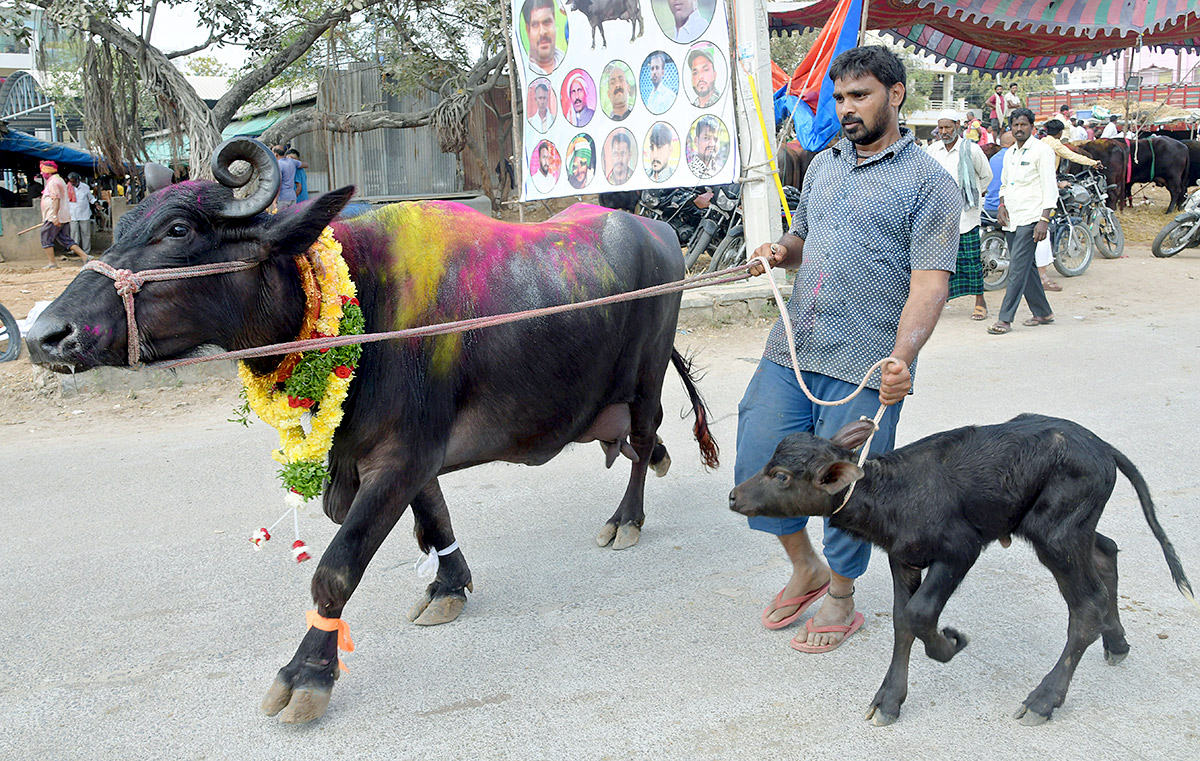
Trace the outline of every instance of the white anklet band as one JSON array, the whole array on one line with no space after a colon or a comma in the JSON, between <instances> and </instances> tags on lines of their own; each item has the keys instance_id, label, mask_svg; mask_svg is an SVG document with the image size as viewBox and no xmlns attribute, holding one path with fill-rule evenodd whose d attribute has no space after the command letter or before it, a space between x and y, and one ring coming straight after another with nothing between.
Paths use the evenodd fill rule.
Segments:
<instances>
[{"instance_id":1,"label":"white anklet band","mask_svg":"<svg viewBox=\"0 0 1200 761\"><path fill-rule=\"evenodd\" d=\"M451 554L460 548L456 539L452 544L445 548L437 550L433 553L426 555L421 555L414 564L415 569L419 578L424 579L431 578L436 575L440 565L439 557Z\"/></svg>"}]
</instances>

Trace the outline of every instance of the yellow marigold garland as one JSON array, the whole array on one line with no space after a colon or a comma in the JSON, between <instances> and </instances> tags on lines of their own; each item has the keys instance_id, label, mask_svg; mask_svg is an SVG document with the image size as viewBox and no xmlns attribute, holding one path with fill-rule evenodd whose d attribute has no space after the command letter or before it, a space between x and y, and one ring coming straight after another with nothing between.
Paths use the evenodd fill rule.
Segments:
<instances>
[{"instance_id":1,"label":"yellow marigold garland","mask_svg":"<svg viewBox=\"0 0 1200 761\"><path fill-rule=\"evenodd\" d=\"M284 467L279 473L284 486L306 500L320 494L326 475L326 460L334 434L343 417L343 407L361 350L360 344L330 349L306 351L288 378L278 382L274 374L257 375L241 362L238 370L250 409L261 419L279 432L281 445L271 456ZM364 319L356 297L356 289L342 255L342 247L327 226L307 253L319 286L321 304L314 337L328 337L362 333L364 328ZM309 432L304 431L303 415L311 411Z\"/></svg>"}]
</instances>

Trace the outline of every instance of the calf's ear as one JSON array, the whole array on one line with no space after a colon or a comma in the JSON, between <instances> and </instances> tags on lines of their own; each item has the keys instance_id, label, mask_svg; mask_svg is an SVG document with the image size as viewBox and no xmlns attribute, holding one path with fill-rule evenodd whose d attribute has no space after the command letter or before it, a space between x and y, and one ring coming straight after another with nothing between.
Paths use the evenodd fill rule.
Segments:
<instances>
[{"instance_id":1,"label":"calf's ear","mask_svg":"<svg viewBox=\"0 0 1200 761\"><path fill-rule=\"evenodd\" d=\"M294 256L302 254L317 240L323 230L338 214L354 194L355 186L348 186L324 194L311 201L295 206L276 215L271 223L269 238L270 252L271 256Z\"/></svg>"},{"instance_id":2,"label":"calf's ear","mask_svg":"<svg viewBox=\"0 0 1200 761\"><path fill-rule=\"evenodd\" d=\"M842 460L838 460L822 468L814 477L813 482L816 487L830 494L835 494L864 476L864 471L852 462Z\"/></svg>"},{"instance_id":3,"label":"calf's ear","mask_svg":"<svg viewBox=\"0 0 1200 761\"><path fill-rule=\"evenodd\" d=\"M866 419L861 419L847 424L837 431L830 440L833 444L851 451L856 450L863 445L875 429L873 421Z\"/></svg>"}]
</instances>

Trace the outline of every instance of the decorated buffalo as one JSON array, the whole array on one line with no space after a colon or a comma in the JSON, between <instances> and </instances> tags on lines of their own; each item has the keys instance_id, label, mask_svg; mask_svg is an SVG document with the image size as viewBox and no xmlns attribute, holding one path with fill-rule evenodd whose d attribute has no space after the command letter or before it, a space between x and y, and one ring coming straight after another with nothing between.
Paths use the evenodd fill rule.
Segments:
<instances>
[{"instance_id":1,"label":"decorated buffalo","mask_svg":"<svg viewBox=\"0 0 1200 761\"><path fill-rule=\"evenodd\" d=\"M206 344L234 350L323 335L386 331L563 304L669 282L683 276L682 256L672 229L662 223L581 203L537 226L501 223L455 203L397 203L348 220L336 219L354 191L345 187L272 216L263 213L279 183L274 157L259 143L237 138L217 150L214 182L184 182L154 193L120 220L113 244L94 271L83 271L38 319L26 338L34 361L60 371L185 357ZM261 707L288 722L304 722L324 714L336 676L342 612L374 554L408 506L413 508L417 544L437 563L436 575L408 616L418 624L439 624L457 618L472 587L472 575L456 541L438 476L487 461L544 464L573 441L600 441L610 464L622 452L633 462L626 493L596 539L619 550L637 542L644 519L643 492L648 468L663 476L670 461L656 432L662 419L661 390L669 363L680 373L696 416L695 431L707 466L716 466L717 449L707 430L706 413L686 361L672 347L681 296L675 293L551 315L467 332L248 359L240 370L252 405L286 421L311 413L311 432L280 427L284 455L328 430L327 475L310 490L312 474L326 475L321 447L285 465L284 483L305 496L323 489L323 510L340 528L321 557L310 587L317 609L293 659L280 670ZM239 201L227 186L246 182L227 171L232 159L245 159L270 179ZM203 273L195 279L164 279L175 273Z\"/></svg>"}]
</instances>

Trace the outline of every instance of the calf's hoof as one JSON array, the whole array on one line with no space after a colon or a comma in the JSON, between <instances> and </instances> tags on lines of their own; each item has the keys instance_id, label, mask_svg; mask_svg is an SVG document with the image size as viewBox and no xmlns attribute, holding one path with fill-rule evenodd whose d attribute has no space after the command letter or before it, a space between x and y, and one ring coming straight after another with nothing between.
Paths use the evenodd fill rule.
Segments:
<instances>
[{"instance_id":1,"label":"calf's hoof","mask_svg":"<svg viewBox=\"0 0 1200 761\"><path fill-rule=\"evenodd\" d=\"M866 719L871 721L876 726L889 726L897 721L899 712L893 713L886 711L878 705L872 705L869 709L865 717Z\"/></svg>"},{"instance_id":2,"label":"calf's hoof","mask_svg":"<svg viewBox=\"0 0 1200 761\"><path fill-rule=\"evenodd\" d=\"M1012 717L1018 719L1022 725L1029 726L1037 726L1045 723L1051 718L1049 714L1043 715L1033 710L1022 704Z\"/></svg>"}]
</instances>

